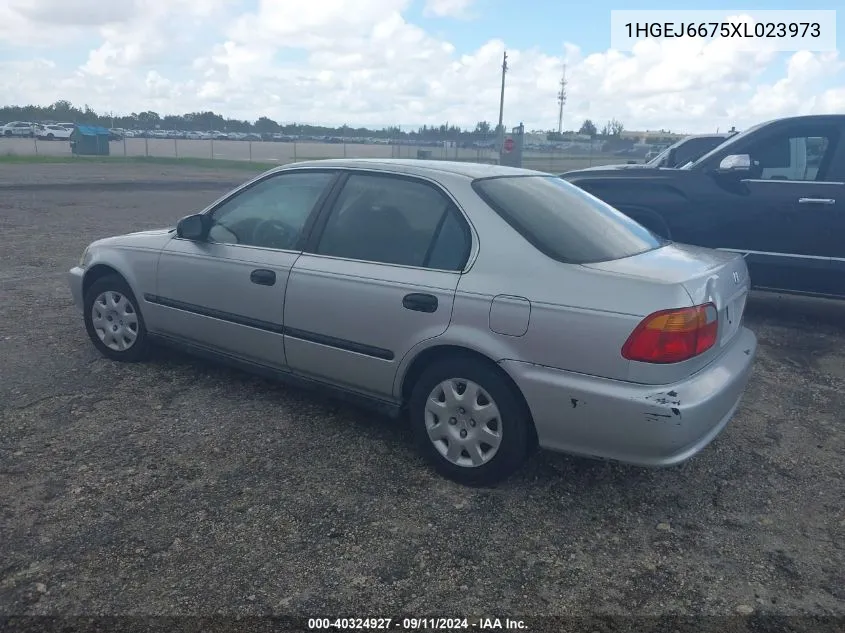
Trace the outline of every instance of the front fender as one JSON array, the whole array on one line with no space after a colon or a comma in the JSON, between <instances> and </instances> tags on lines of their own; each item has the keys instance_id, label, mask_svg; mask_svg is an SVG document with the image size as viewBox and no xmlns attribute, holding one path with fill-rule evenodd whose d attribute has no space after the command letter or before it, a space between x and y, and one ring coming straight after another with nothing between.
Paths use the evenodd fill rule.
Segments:
<instances>
[{"instance_id":1,"label":"front fender","mask_svg":"<svg viewBox=\"0 0 845 633\"><path fill-rule=\"evenodd\" d=\"M156 286L156 271L160 250L156 249L132 247L103 245L95 247L83 278L83 286L88 287L92 275L99 276L105 266L112 269L124 278L140 304L145 304L144 294L155 294Z\"/></svg>"}]
</instances>

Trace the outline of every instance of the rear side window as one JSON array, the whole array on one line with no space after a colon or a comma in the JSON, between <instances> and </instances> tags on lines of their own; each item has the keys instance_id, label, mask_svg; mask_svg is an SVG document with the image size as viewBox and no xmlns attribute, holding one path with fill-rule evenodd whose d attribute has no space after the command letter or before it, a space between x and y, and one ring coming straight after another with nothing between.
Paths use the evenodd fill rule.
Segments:
<instances>
[{"instance_id":1,"label":"rear side window","mask_svg":"<svg viewBox=\"0 0 845 633\"><path fill-rule=\"evenodd\" d=\"M578 264L601 262L627 257L658 248L665 242L629 217L569 182L555 176L504 176L476 180L472 183L475 191L506 221L541 252L559 261Z\"/></svg>"},{"instance_id":2,"label":"rear side window","mask_svg":"<svg viewBox=\"0 0 845 633\"><path fill-rule=\"evenodd\" d=\"M453 204L442 192L430 184L410 178L370 174L351 174L346 182L330 214L316 251L321 254L357 260L454 271L461 270L467 259L471 243L470 233Z\"/></svg>"}]
</instances>

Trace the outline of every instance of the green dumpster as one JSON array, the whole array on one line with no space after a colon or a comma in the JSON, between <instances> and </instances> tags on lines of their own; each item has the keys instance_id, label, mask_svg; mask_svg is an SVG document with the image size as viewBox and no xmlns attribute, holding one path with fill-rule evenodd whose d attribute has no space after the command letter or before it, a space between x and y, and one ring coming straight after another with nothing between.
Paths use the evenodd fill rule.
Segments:
<instances>
[{"instance_id":1,"label":"green dumpster","mask_svg":"<svg viewBox=\"0 0 845 633\"><path fill-rule=\"evenodd\" d=\"M72 154L81 155L107 156L110 154L109 141L109 130L105 128L97 126L88 126L78 125L74 129L70 137L70 141Z\"/></svg>"}]
</instances>

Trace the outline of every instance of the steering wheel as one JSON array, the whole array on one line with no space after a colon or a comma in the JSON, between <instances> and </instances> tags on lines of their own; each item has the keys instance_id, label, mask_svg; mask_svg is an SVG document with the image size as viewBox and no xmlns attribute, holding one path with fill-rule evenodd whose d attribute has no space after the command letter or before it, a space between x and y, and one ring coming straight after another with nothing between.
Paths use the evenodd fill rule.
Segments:
<instances>
[{"instance_id":1,"label":"steering wheel","mask_svg":"<svg viewBox=\"0 0 845 633\"><path fill-rule=\"evenodd\" d=\"M290 249L294 244L297 237L297 232L295 228L278 219L269 219L258 222L253 231L252 241L254 245L282 249Z\"/></svg>"}]
</instances>

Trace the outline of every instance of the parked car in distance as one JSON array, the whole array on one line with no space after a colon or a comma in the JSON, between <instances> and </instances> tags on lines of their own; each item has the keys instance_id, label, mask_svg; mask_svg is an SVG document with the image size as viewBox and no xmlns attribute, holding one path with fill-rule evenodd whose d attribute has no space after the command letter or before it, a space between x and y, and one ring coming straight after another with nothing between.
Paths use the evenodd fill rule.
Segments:
<instances>
[{"instance_id":1,"label":"parked car in distance","mask_svg":"<svg viewBox=\"0 0 845 633\"><path fill-rule=\"evenodd\" d=\"M765 122L736 135L682 169L596 171L579 169L560 176L603 200L661 236L680 242L738 253L745 257L754 287L764 290L845 299L845 115L817 115L786 118Z\"/></svg>"},{"instance_id":2,"label":"parked car in distance","mask_svg":"<svg viewBox=\"0 0 845 633\"><path fill-rule=\"evenodd\" d=\"M28 122L13 121L8 123L1 128L0 129L0 135L7 137L34 137L36 127L34 123Z\"/></svg>"},{"instance_id":3,"label":"parked car in distance","mask_svg":"<svg viewBox=\"0 0 845 633\"><path fill-rule=\"evenodd\" d=\"M41 140L46 140L50 141L55 140L69 140L72 132L72 130L58 125L38 125L36 131L36 137Z\"/></svg>"},{"instance_id":4,"label":"parked car in distance","mask_svg":"<svg viewBox=\"0 0 845 633\"><path fill-rule=\"evenodd\" d=\"M329 388L396 414L406 410L420 450L440 473L465 484L490 484L514 472L537 443L542 448L648 466L670 466L687 460L711 442L731 419L751 372L757 345L755 335L741 324L749 282L745 262L740 255L667 242L593 196L551 174L499 166L419 160L341 159L305 162L269 170L173 227L102 239L89 245L67 279L92 343L105 357L130 362L143 358L151 341L163 342L268 375Z\"/></svg>"}]
</instances>

